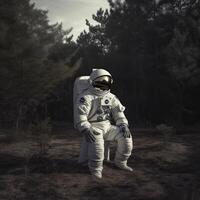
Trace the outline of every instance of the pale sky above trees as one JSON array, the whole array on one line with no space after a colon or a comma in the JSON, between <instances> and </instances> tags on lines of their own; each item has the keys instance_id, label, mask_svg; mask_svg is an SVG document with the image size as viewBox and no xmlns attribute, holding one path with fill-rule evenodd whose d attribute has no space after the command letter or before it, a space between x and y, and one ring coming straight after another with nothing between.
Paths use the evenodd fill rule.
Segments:
<instances>
[{"instance_id":1,"label":"pale sky above trees","mask_svg":"<svg viewBox=\"0 0 200 200\"><path fill-rule=\"evenodd\" d=\"M98 9L101 8L105 9L109 7L107 0L55 0L32 0L32 2L35 2L36 7L47 10L49 11L48 15L49 17L50 23L61 22L63 23L63 28L66 29L73 27L72 34L74 35L74 39L76 39L80 32L87 28L85 24L85 19L87 19L92 22L92 14L95 14Z\"/></svg>"}]
</instances>

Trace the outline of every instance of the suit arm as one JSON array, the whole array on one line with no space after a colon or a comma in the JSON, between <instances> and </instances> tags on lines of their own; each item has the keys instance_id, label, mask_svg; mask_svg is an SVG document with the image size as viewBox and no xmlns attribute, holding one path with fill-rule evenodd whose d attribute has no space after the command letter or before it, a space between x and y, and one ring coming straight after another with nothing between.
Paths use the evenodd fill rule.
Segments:
<instances>
[{"instance_id":1,"label":"suit arm","mask_svg":"<svg viewBox=\"0 0 200 200\"><path fill-rule=\"evenodd\" d=\"M120 124L124 124L128 125L128 121L124 113L125 109L125 107L121 104L120 100L116 97L113 99L112 108L112 115L115 122L118 127Z\"/></svg>"},{"instance_id":2,"label":"suit arm","mask_svg":"<svg viewBox=\"0 0 200 200\"><path fill-rule=\"evenodd\" d=\"M76 127L80 132L81 132L86 129L90 129L91 125L89 121L88 120L88 116L90 112L91 108L91 100L86 96L82 96L78 98L77 99L75 110Z\"/></svg>"}]
</instances>

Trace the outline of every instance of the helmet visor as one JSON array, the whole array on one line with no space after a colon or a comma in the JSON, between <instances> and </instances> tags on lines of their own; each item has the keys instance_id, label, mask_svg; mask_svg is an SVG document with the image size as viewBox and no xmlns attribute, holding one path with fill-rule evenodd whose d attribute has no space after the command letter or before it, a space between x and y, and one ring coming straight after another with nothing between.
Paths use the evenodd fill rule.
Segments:
<instances>
[{"instance_id":1,"label":"helmet visor","mask_svg":"<svg viewBox=\"0 0 200 200\"><path fill-rule=\"evenodd\" d=\"M102 90L109 90L111 88L112 82L113 82L111 77L109 76L103 76L99 77L94 80L93 81L92 83L93 87L98 88Z\"/></svg>"}]
</instances>

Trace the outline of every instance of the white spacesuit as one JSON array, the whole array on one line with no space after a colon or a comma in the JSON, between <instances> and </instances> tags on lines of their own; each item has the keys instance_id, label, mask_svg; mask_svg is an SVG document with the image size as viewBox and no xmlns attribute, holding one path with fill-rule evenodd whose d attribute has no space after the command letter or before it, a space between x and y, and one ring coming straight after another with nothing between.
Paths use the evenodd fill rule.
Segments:
<instances>
[{"instance_id":1,"label":"white spacesuit","mask_svg":"<svg viewBox=\"0 0 200 200\"><path fill-rule=\"evenodd\" d=\"M97 178L102 178L103 163L104 157L104 141L117 141L117 148L114 161L115 165L120 168L125 170L132 171L131 167L127 166L127 161L131 154L132 148L132 137L128 127L128 122L124 114L125 107L121 104L118 98L110 92L110 88L112 84L113 80L111 74L107 71L103 69L95 69L91 74L89 80L89 87L83 93L79 95L76 101L74 108L74 112L75 126L84 136L83 145L82 145L84 149L81 150L80 154L84 154L87 148L87 155L80 155L80 157L88 156L88 164L91 174Z\"/></svg>"}]
</instances>

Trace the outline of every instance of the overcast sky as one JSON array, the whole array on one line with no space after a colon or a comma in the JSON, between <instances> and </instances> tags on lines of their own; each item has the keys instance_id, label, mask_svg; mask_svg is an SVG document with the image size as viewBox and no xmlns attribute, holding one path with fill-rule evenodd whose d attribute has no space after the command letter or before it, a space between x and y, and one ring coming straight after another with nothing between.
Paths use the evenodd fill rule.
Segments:
<instances>
[{"instance_id":1,"label":"overcast sky","mask_svg":"<svg viewBox=\"0 0 200 200\"><path fill-rule=\"evenodd\" d=\"M105 9L109 7L107 0L32 0L32 2L35 2L35 6L39 8L44 9L49 11L48 15L49 17L50 23L61 22L63 23L63 27L64 29L68 29L73 26L72 34L74 35L74 40L79 34L79 33L85 29L87 30L86 27L85 23L85 19L89 19L90 22L92 22L92 14L95 14L98 9L101 8Z\"/></svg>"}]
</instances>

